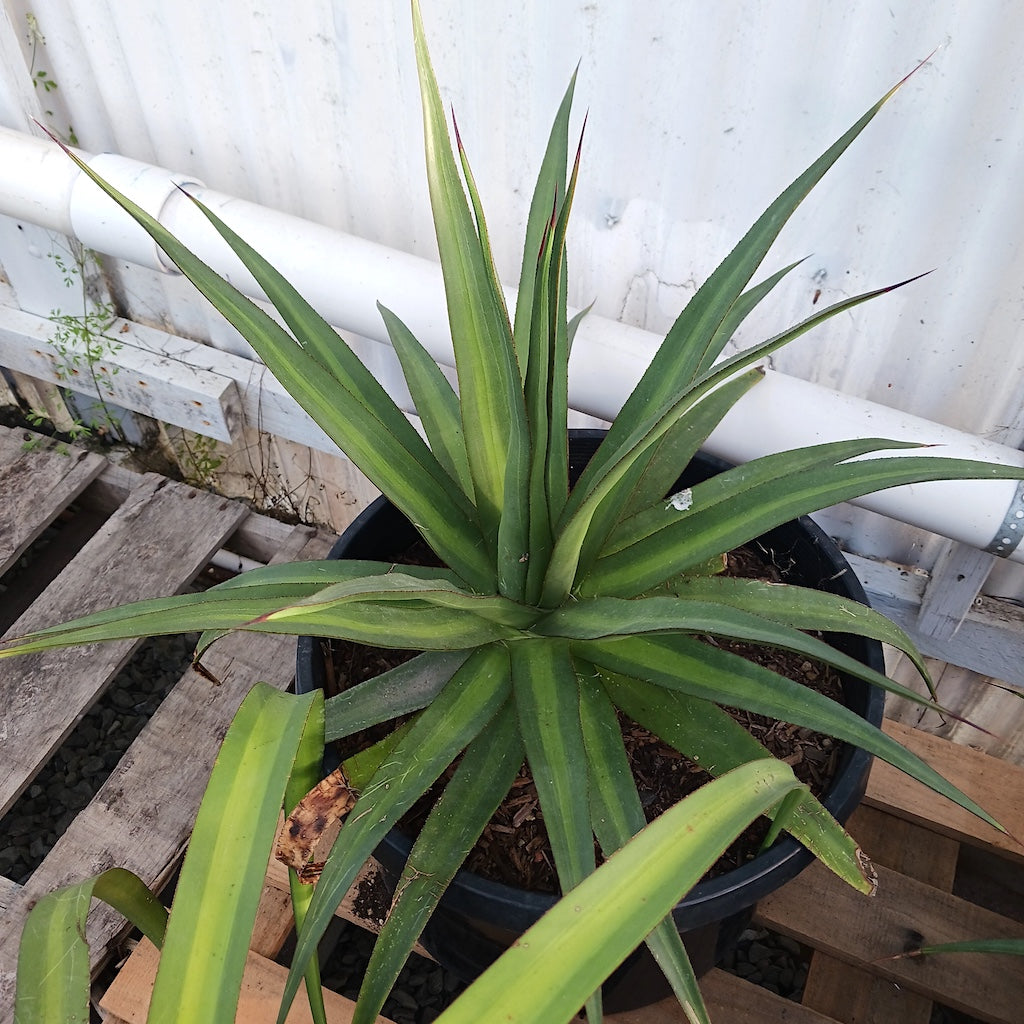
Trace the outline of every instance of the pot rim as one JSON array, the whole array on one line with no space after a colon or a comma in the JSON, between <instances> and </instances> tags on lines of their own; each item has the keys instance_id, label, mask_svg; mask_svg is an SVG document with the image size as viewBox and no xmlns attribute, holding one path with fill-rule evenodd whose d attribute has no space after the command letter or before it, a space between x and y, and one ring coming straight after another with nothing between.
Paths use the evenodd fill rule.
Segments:
<instances>
[{"instance_id":1,"label":"pot rim","mask_svg":"<svg viewBox=\"0 0 1024 1024\"><path fill-rule=\"evenodd\" d=\"M685 920L685 928L697 927L725 916L719 908L723 902L730 904L725 915L752 904L798 874L813 859L813 854L787 833L770 848L739 867L696 884L673 909L673 917ZM554 905L559 896L516 888L460 868L441 900L453 909L466 909L481 899L504 908L515 916L535 918ZM862 799L873 755L845 743L832 783L821 802L839 822L843 824ZM864 589L835 543L806 515L776 529L799 527L821 558L828 561L850 599L869 605ZM383 495L369 504L351 523L331 548L328 558L342 557L358 534L392 504ZM298 637L296 690L303 693L316 686L317 637ZM862 717L878 727L884 712L884 692L875 686L844 676L844 688L863 687L867 690ZM405 862L413 841L393 828L380 845ZM880 642L857 636L866 649L861 661L884 673L884 658ZM595 444L605 435L603 430L570 430L570 439ZM705 453L696 456L717 473L730 464Z\"/></svg>"}]
</instances>

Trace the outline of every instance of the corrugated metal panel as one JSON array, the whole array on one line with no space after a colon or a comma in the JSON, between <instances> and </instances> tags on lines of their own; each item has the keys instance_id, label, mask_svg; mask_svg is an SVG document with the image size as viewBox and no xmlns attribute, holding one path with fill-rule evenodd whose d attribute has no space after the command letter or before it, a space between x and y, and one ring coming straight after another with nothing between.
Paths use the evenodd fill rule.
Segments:
<instances>
[{"instance_id":1,"label":"corrugated metal panel","mask_svg":"<svg viewBox=\"0 0 1024 1024\"><path fill-rule=\"evenodd\" d=\"M940 50L901 92L783 235L775 264L811 254L741 338L744 342L850 292L934 268L931 276L800 341L775 361L785 371L1017 445L1024 439L1024 346L1019 339L1024 282L1020 52L1024 11L1014 0L832 3L571 3L564 0L424 0L425 14L442 89L454 105L489 212L500 270L511 281L518 275L517 247L547 123L578 58L577 114L590 110L571 256L575 301L652 329L663 328L769 200L868 105L937 45ZM358 4L313 0L296 7L266 1L38 0L30 5L43 41L29 37L27 3L7 0L3 115L9 124L35 49L33 73L44 70L59 88L39 97L51 123L91 151L111 150L197 175L213 187L426 256L434 252L422 170L418 103L406 3ZM125 268L120 292L135 316L229 348L238 346L179 283ZM911 532L843 511L828 522L860 551L929 565L935 549ZM6 267L16 238L0 236ZM18 45L26 67L10 66Z\"/></svg>"}]
</instances>

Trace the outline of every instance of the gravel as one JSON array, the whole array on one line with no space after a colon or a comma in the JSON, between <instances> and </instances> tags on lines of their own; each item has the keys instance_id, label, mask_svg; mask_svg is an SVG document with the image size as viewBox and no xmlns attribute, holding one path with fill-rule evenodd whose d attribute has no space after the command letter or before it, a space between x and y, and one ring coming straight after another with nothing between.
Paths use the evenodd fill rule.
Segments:
<instances>
[{"instance_id":1,"label":"gravel","mask_svg":"<svg viewBox=\"0 0 1024 1024\"><path fill-rule=\"evenodd\" d=\"M0 822L0 873L18 883L25 883L80 811L91 801L130 745L189 664L199 634L153 638L145 642L14 805Z\"/></svg>"},{"instance_id":2,"label":"gravel","mask_svg":"<svg viewBox=\"0 0 1024 1024\"><path fill-rule=\"evenodd\" d=\"M466 985L435 963L413 953L399 976L389 998L382 1009L382 1014L397 1024L431 1024L440 1014L464 989ZM355 1001L373 947L374 935L346 921L339 921L334 950L326 959L322 969L322 978L327 987Z\"/></svg>"}]
</instances>

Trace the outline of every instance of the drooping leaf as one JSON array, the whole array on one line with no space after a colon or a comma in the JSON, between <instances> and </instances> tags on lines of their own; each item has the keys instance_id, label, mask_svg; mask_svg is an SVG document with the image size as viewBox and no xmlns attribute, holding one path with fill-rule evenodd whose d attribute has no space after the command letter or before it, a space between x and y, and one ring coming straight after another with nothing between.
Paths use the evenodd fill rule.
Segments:
<instances>
[{"instance_id":1,"label":"drooping leaf","mask_svg":"<svg viewBox=\"0 0 1024 1024\"><path fill-rule=\"evenodd\" d=\"M309 729L322 730L322 694L318 691L298 697L259 682L244 699L223 741L199 811L177 887L153 991L149 1021L158 1024L181 1022L219 1024L234 1017L250 940L284 796L302 736Z\"/></svg>"},{"instance_id":2,"label":"drooping leaf","mask_svg":"<svg viewBox=\"0 0 1024 1024\"><path fill-rule=\"evenodd\" d=\"M568 604L541 619L532 628L538 635L557 636L573 640L591 640L662 634L701 636L705 635L798 653L923 706L962 721L961 717L817 638L776 618L768 618L726 602L693 600L667 596L627 599L616 598L591 598ZM807 591L812 596L803 605L808 608L813 606L814 591ZM857 617L851 611L850 620L856 623ZM850 601L849 607L861 607Z\"/></svg>"},{"instance_id":3,"label":"drooping leaf","mask_svg":"<svg viewBox=\"0 0 1024 1024\"><path fill-rule=\"evenodd\" d=\"M168 914L157 898L136 875L121 868L113 868L87 880L44 895L29 912L22 933L19 949L14 1016L15 1024L79 1024L89 1020L90 970L90 949L85 937L86 921L92 898L101 899L135 924L158 948L163 944Z\"/></svg>"},{"instance_id":4,"label":"drooping leaf","mask_svg":"<svg viewBox=\"0 0 1024 1024\"><path fill-rule=\"evenodd\" d=\"M729 652L682 635L583 642L577 645L586 659L601 667L697 697L775 718L830 735L873 753L995 827L1005 831L982 807L947 781L921 759L849 709L808 688Z\"/></svg>"},{"instance_id":5,"label":"drooping leaf","mask_svg":"<svg viewBox=\"0 0 1024 1024\"><path fill-rule=\"evenodd\" d=\"M733 838L767 807L777 804L797 783L790 768L776 761L761 761L742 767L708 785L662 815L557 904L438 1018L438 1024L469 1024L498 1019L516 1024L556 1024L569 1021L585 998L658 923L685 892L694 885ZM529 977L529 985L518 983Z\"/></svg>"},{"instance_id":6,"label":"drooping leaf","mask_svg":"<svg viewBox=\"0 0 1024 1024\"><path fill-rule=\"evenodd\" d=\"M606 858L622 847L647 824L642 805L622 741L622 732L614 707L594 675L586 671L578 672L580 691L580 715L587 757L593 830ZM661 921L647 938L647 944L669 980L678 999L691 1020L703 1024L710 1024L693 969L670 914Z\"/></svg>"},{"instance_id":7,"label":"drooping leaf","mask_svg":"<svg viewBox=\"0 0 1024 1024\"><path fill-rule=\"evenodd\" d=\"M892 620L868 606L839 595L803 587L725 576L687 576L676 580L671 588L678 596L725 603L800 630L848 633L877 640L898 649L910 658L935 700L935 688L925 661L908 635Z\"/></svg>"},{"instance_id":8,"label":"drooping leaf","mask_svg":"<svg viewBox=\"0 0 1024 1024\"><path fill-rule=\"evenodd\" d=\"M368 727L421 709L431 702L470 655L468 650L451 652L425 652L408 661L328 698L325 703L325 733L327 741L336 741Z\"/></svg>"},{"instance_id":9,"label":"drooping leaf","mask_svg":"<svg viewBox=\"0 0 1024 1024\"><path fill-rule=\"evenodd\" d=\"M741 765L769 756L768 750L730 715L715 703L605 670L600 672L602 683L616 705L628 716L715 777ZM873 892L874 881L863 864L855 842L812 794L806 792L786 828L827 867L854 888L865 893Z\"/></svg>"},{"instance_id":10,"label":"drooping leaf","mask_svg":"<svg viewBox=\"0 0 1024 1024\"><path fill-rule=\"evenodd\" d=\"M508 652L498 644L476 650L420 715L359 797L327 859L298 939L282 1001L279 1022L283 1021L294 998L300 980L337 906L381 838L433 783L458 754L478 735L510 696Z\"/></svg>"},{"instance_id":11,"label":"drooping leaf","mask_svg":"<svg viewBox=\"0 0 1024 1024\"><path fill-rule=\"evenodd\" d=\"M397 887L394 904L375 943L353 1017L353 1024L373 1024L415 943L437 903L515 779L524 754L510 701L469 746L417 837Z\"/></svg>"}]
</instances>

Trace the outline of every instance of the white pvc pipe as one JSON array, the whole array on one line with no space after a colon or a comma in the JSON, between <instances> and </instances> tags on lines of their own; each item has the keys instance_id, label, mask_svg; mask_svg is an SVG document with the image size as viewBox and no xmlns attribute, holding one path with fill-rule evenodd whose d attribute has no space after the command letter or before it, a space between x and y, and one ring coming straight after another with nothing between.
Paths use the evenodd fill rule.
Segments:
<instances>
[{"instance_id":1,"label":"white pvc pipe","mask_svg":"<svg viewBox=\"0 0 1024 1024\"><path fill-rule=\"evenodd\" d=\"M213 267L249 295L263 297L252 278L177 186L183 184L283 272L330 323L369 338L387 341L375 302L379 301L396 310L437 361L450 366L453 360L440 268L433 262L208 189L192 178L115 155L84 158L118 188L139 203ZM769 371L715 430L706 447L734 463L820 441L873 436L933 444L921 454L949 455L1024 467L1024 453L908 414ZM0 127L0 213L76 237L89 248L167 272L167 261L137 224L88 180L54 144ZM929 483L890 490L855 500L860 506L982 549L1001 543L1003 555L1024 563L1024 545L1015 543L1024 530L1024 494L1014 481ZM576 338L570 369L571 401L576 410L612 420L655 352L661 338L652 333L599 317L586 317Z\"/></svg>"}]
</instances>

